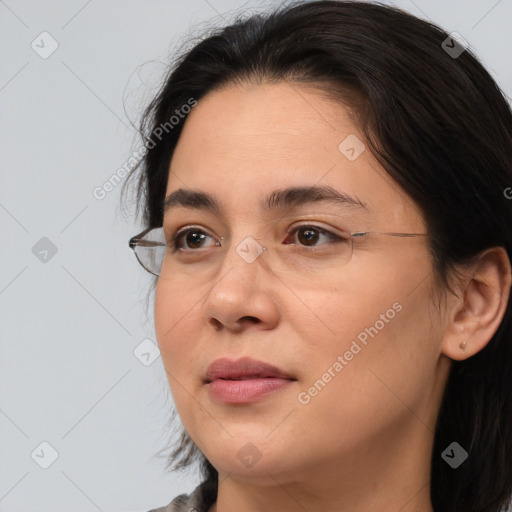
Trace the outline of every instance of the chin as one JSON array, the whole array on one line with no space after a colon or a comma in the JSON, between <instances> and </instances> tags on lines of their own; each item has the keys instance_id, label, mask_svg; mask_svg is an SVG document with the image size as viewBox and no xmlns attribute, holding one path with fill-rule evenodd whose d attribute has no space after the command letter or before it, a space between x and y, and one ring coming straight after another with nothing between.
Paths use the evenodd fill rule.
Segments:
<instances>
[{"instance_id":1,"label":"chin","mask_svg":"<svg viewBox=\"0 0 512 512\"><path fill-rule=\"evenodd\" d=\"M221 471L240 478L247 478L254 482L255 477L263 483L267 481L276 483L269 476L286 470L283 463L288 467L291 461L289 454L292 448L288 446L281 440L276 439L274 443L270 443L268 437L265 441L266 434L261 435L261 428L258 435L235 436L218 442L208 450L208 458L213 465Z\"/></svg>"}]
</instances>

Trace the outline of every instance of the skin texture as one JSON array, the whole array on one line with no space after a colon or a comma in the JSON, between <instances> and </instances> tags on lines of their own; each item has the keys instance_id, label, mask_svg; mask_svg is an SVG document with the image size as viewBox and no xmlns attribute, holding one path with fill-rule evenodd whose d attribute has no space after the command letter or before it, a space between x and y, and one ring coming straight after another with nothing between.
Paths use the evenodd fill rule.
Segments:
<instances>
[{"instance_id":1,"label":"skin texture","mask_svg":"<svg viewBox=\"0 0 512 512\"><path fill-rule=\"evenodd\" d=\"M431 512L429 479L434 427L452 359L468 357L485 347L500 323L510 288L510 265L503 249L492 249L456 283L458 298L448 293L436 310L432 265L425 238L372 237L355 242L351 262L337 265L327 249L313 258L300 254L305 249L295 237L294 261L308 272L274 273L269 266L269 252L247 264L235 250L247 235L266 241L287 239L286 229L305 220L323 228L416 233L426 233L426 224L418 208L380 166L368 149L352 162L337 148L350 133L364 139L345 106L312 88L283 82L230 86L213 91L200 100L187 119L170 165L167 194L179 188L197 189L214 194L225 207L220 217L208 212L179 208L164 217L164 227L169 237L178 228L193 223L214 237L206 242L208 255L194 262L177 252L166 257L172 272L158 280L155 303L155 328L172 395L186 430L219 473L217 512L278 510L282 512L302 510L366 512L372 511ZM235 359L247 356L273 364L293 375L297 381L255 403L244 405L221 404L212 398L203 380L208 365L220 356ZM365 202L369 210L343 209L327 203L305 205L297 209L263 214L258 201L273 190L289 186L325 184ZM328 384L305 405L298 400L349 348L360 333L374 324L397 302L402 307ZM249 442L261 458L248 468L236 454ZM226 239L223 247L214 246L219 237ZM464 352L458 345L467 340Z\"/></svg>"}]
</instances>

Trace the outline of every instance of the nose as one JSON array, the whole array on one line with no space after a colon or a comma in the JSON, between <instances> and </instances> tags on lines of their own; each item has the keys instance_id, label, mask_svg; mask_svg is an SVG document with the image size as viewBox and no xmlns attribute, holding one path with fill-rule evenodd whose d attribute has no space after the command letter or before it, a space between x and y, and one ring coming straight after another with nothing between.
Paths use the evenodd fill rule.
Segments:
<instances>
[{"instance_id":1,"label":"nose","mask_svg":"<svg viewBox=\"0 0 512 512\"><path fill-rule=\"evenodd\" d=\"M267 265L263 256L264 248L251 237L247 237L237 244L233 244L226 249L225 256L214 283L207 294L203 308L204 316L208 325L216 331L225 330L235 332L240 332L252 326L262 330L272 329L277 323L279 318L277 290L277 279Z\"/></svg>"}]
</instances>

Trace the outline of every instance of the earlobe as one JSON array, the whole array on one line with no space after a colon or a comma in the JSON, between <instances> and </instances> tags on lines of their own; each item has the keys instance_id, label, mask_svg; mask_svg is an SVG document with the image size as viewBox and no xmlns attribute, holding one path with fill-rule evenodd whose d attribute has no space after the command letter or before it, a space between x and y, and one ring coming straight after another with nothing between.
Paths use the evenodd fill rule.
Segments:
<instances>
[{"instance_id":1,"label":"earlobe","mask_svg":"<svg viewBox=\"0 0 512 512\"><path fill-rule=\"evenodd\" d=\"M502 321L509 298L512 278L509 258L504 248L500 247L495 247L486 250L479 256L477 262L472 265L470 271L466 270L466 278L462 279L460 283L461 292L458 297L450 302L451 311L447 317L447 323L442 345L442 353L454 360L464 360L474 355L483 349L489 343Z\"/></svg>"}]
</instances>

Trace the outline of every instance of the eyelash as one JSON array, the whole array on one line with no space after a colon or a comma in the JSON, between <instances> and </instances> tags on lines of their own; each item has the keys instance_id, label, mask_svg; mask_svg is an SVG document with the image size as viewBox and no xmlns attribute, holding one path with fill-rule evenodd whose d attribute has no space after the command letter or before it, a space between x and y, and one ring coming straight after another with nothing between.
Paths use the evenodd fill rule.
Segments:
<instances>
[{"instance_id":1,"label":"eyelash","mask_svg":"<svg viewBox=\"0 0 512 512\"><path fill-rule=\"evenodd\" d=\"M183 249L179 246L179 242L190 232L194 232L204 234L209 237L214 238L203 230L192 226L188 226L179 230L172 236L170 246L173 253L181 249L182 251L189 252L198 252L202 247L198 249ZM330 231L315 225L309 224L305 224L303 225L295 226L294 228L287 232L287 237L294 235L300 230L308 228L320 232L320 234L326 235L334 239L335 243L346 242L347 238L338 235ZM307 248L308 250L313 251L320 249L323 244L319 246L308 246L302 245L301 247Z\"/></svg>"}]
</instances>

